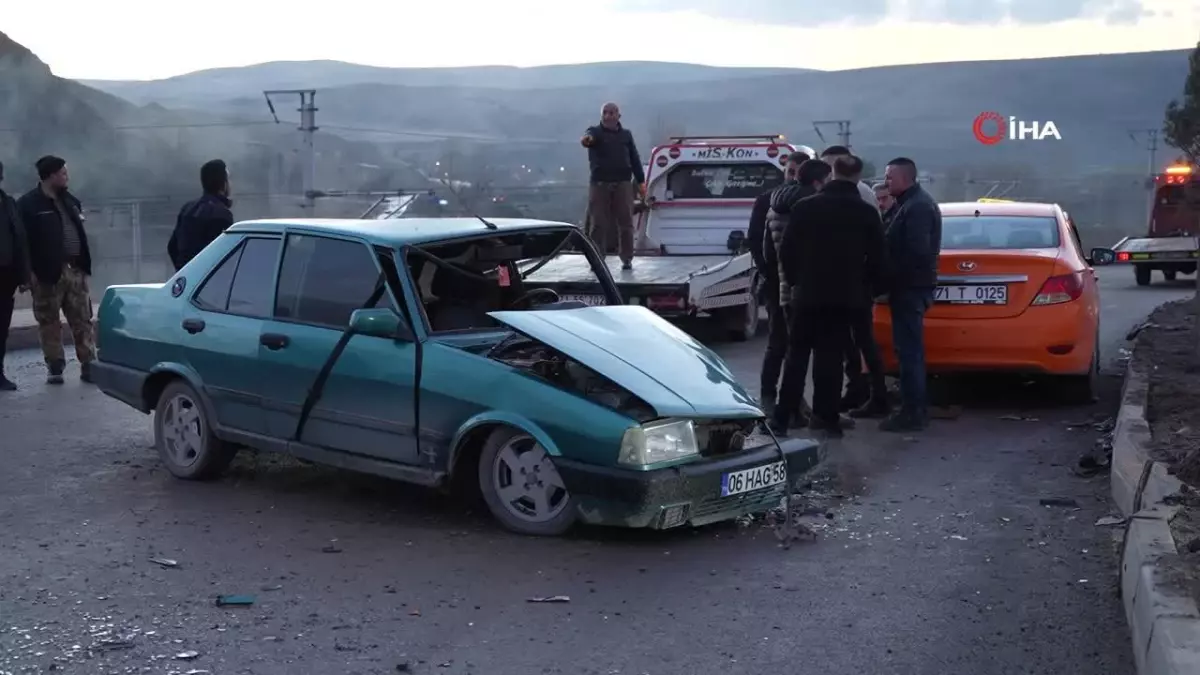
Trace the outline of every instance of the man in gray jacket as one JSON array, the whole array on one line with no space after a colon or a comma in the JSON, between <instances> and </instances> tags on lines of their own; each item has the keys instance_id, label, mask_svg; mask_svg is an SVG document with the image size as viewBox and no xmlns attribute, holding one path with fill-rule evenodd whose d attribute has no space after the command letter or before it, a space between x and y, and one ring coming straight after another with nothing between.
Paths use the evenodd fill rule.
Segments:
<instances>
[{"instance_id":1,"label":"man in gray jacket","mask_svg":"<svg viewBox=\"0 0 1200 675\"><path fill-rule=\"evenodd\" d=\"M16 385L4 375L3 365L15 302L15 296L18 291L27 289L30 282L28 253L26 233L14 200L0 188L0 391L12 391L16 389ZM4 177L4 167L0 162L0 185Z\"/></svg>"}]
</instances>

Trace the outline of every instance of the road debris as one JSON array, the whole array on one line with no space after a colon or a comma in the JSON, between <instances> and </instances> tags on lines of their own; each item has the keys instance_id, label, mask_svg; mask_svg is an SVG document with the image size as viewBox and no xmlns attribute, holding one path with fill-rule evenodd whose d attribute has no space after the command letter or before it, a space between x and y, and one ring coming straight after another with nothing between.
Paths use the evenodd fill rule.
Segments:
<instances>
[{"instance_id":1,"label":"road debris","mask_svg":"<svg viewBox=\"0 0 1200 675\"><path fill-rule=\"evenodd\" d=\"M177 568L179 565L178 561L172 559L155 557L157 558L150 558L149 562L156 564L165 568Z\"/></svg>"},{"instance_id":2,"label":"road debris","mask_svg":"<svg viewBox=\"0 0 1200 675\"><path fill-rule=\"evenodd\" d=\"M221 607L235 607L233 606L243 607L252 606L255 602L255 597L251 595L240 595L232 594L230 595L221 595L216 598L216 606Z\"/></svg>"},{"instance_id":3,"label":"road debris","mask_svg":"<svg viewBox=\"0 0 1200 675\"><path fill-rule=\"evenodd\" d=\"M1048 498L1043 498L1039 500L1040 505L1050 507L1078 508L1079 504L1076 500L1071 498L1050 497Z\"/></svg>"},{"instance_id":4,"label":"road debris","mask_svg":"<svg viewBox=\"0 0 1200 675\"><path fill-rule=\"evenodd\" d=\"M532 603L570 603L570 596L558 595L557 596L541 597L532 597L527 599L527 602Z\"/></svg>"},{"instance_id":5,"label":"road debris","mask_svg":"<svg viewBox=\"0 0 1200 675\"><path fill-rule=\"evenodd\" d=\"M198 651L190 650L175 654L174 658L177 660L191 661L199 657L200 655Z\"/></svg>"},{"instance_id":6,"label":"road debris","mask_svg":"<svg viewBox=\"0 0 1200 675\"><path fill-rule=\"evenodd\" d=\"M324 553L340 553L344 551L341 548L334 544L330 544L320 549Z\"/></svg>"},{"instance_id":7,"label":"road debris","mask_svg":"<svg viewBox=\"0 0 1200 675\"><path fill-rule=\"evenodd\" d=\"M950 535L949 538L952 539L960 541L968 541L967 537L960 535Z\"/></svg>"},{"instance_id":8,"label":"road debris","mask_svg":"<svg viewBox=\"0 0 1200 675\"><path fill-rule=\"evenodd\" d=\"M1099 518L1094 525L1103 527L1108 526L1120 525L1125 523L1126 519L1124 517L1108 516Z\"/></svg>"},{"instance_id":9,"label":"road debris","mask_svg":"<svg viewBox=\"0 0 1200 675\"><path fill-rule=\"evenodd\" d=\"M1012 415L1005 415L998 417L999 420L1010 421L1038 422L1039 418L1030 416Z\"/></svg>"}]
</instances>

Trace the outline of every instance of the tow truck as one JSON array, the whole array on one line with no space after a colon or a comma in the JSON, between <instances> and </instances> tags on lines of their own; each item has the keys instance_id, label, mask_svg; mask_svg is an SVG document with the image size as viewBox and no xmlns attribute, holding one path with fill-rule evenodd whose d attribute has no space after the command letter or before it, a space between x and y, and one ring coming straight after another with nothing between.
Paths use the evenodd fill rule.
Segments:
<instances>
[{"instance_id":1,"label":"tow truck","mask_svg":"<svg viewBox=\"0 0 1200 675\"><path fill-rule=\"evenodd\" d=\"M750 340L758 331L760 316L754 281L756 271L746 243L746 230L755 198L782 183L789 153L803 147L791 144L781 135L751 136L677 136L651 150L644 198L635 205L635 257L632 270L622 270L618 256L606 254L606 262L626 303L643 305L665 318L697 317L715 320L736 340ZM526 276L526 282L556 290L562 300L594 305L605 301L582 254L564 254Z\"/></svg>"},{"instance_id":2,"label":"tow truck","mask_svg":"<svg viewBox=\"0 0 1200 675\"><path fill-rule=\"evenodd\" d=\"M1136 238L1125 237L1114 245L1115 264L1132 264L1137 285L1146 286L1150 284L1153 270L1161 271L1166 280L1173 281L1180 274L1195 274L1200 253L1200 173L1195 165L1179 162L1166 168L1164 172L1154 176L1154 197L1147 236Z\"/></svg>"}]
</instances>

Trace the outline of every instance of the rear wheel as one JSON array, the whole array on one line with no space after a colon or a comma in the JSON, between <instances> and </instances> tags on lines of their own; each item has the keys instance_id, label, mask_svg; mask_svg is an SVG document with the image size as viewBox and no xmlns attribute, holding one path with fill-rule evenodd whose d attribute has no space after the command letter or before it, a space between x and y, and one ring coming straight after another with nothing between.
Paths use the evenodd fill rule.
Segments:
<instances>
[{"instance_id":1,"label":"rear wheel","mask_svg":"<svg viewBox=\"0 0 1200 675\"><path fill-rule=\"evenodd\" d=\"M723 309L719 318L725 325L731 339L739 342L751 340L757 336L760 320L759 313L760 307L756 293L751 288L746 305Z\"/></svg>"},{"instance_id":2,"label":"rear wheel","mask_svg":"<svg viewBox=\"0 0 1200 675\"><path fill-rule=\"evenodd\" d=\"M1176 280L1177 276L1177 270L1172 269L1170 270L1163 270L1163 276L1168 282L1172 282Z\"/></svg>"},{"instance_id":3,"label":"rear wheel","mask_svg":"<svg viewBox=\"0 0 1200 675\"><path fill-rule=\"evenodd\" d=\"M1099 341L1098 337L1093 352L1089 372L1085 375L1077 375L1064 377L1061 381L1062 395L1071 404L1088 404L1098 402L1098 396L1100 369Z\"/></svg>"},{"instance_id":4,"label":"rear wheel","mask_svg":"<svg viewBox=\"0 0 1200 675\"><path fill-rule=\"evenodd\" d=\"M176 380L165 387L160 396L156 408L154 419L155 442L161 460L171 474L181 479L194 480L206 480L218 477L230 465L238 449L216 437L199 396L191 386L182 380Z\"/></svg>"},{"instance_id":5,"label":"rear wheel","mask_svg":"<svg viewBox=\"0 0 1200 675\"><path fill-rule=\"evenodd\" d=\"M492 432L482 448L478 469L478 478L483 498L494 517L508 529L521 534L540 536L556 536L564 534L575 524L578 516L575 503L550 457L536 439L522 431L508 427L501 427Z\"/></svg>"},{"instance_id":6,"label":"rear wheel","mask_svg":"<svg viewBox=\"0 0 1200 675\"><path fill-rule=\"evenodd\" d=\"M1136 284L1139 286L1148 286L1151 282L1151 273L1152 271L1148 265L1134 264L1134 268Z\"/></svg>"}]
</instances>

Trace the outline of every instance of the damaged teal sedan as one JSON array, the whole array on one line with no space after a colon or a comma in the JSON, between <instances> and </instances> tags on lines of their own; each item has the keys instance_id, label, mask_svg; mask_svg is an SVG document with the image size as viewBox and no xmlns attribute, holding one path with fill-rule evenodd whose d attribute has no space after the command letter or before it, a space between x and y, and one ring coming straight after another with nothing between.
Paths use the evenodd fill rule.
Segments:
<instances>
[{"instance_id":1,"label":"damaged teal sedan","mask_svg":"<svg viewBox=\"0 0 1200 675\"><path fill-rule=\"evenodd\" d=\"M160 461L178 478L197 480L217 478L240 450L284 453L301 459L436 488L465 485L478 492L498 522L516 533L559 536L578 522L661 529L730 519L777 506L793 480L818 462L818 444L796 438L779 443L754 432L764 414L715 353L641 305L634 289L618 289L602 257L574 225L534 220L445 219L248 221L233 226L164 284L118 285L106 290L98 312L99 357L92 374L102 392L152 416ZM537 285L535 271L562 255L594 275L587 288L603 288L604 296L574 296Z\"/></svg>"}]
</instances>

